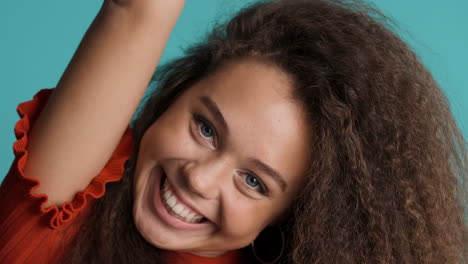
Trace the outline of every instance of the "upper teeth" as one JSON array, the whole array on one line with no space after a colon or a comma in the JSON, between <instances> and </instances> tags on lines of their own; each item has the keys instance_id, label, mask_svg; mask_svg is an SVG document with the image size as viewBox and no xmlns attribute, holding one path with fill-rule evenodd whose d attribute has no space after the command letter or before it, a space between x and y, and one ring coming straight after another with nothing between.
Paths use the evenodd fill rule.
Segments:
<instances>
[{"instance_id":1,"label":"upper teeth","mask_svg":"<svg viewBox=\"0 0 468 264\"><path fill-rule=\"evenodd\" d=\"M197 223L201 221L204 217L194 212L179 201L178 201L176 197L169 187L167 180L165 180L163 185L162 192L163 201L168 209L176 216L180 219L189 222L193 223Z\"/></svg>"}]
</instances>

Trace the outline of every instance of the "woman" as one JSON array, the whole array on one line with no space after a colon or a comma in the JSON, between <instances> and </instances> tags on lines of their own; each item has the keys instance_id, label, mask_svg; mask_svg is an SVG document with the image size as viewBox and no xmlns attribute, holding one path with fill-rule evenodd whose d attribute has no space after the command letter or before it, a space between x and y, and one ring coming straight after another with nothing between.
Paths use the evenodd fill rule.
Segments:
<instances>
[{"instance_id":1,"label":"woman","mask_svg":"<svg viewBox=\"0 0 468 264\"><path fill-rule=\"evenodd\" d=\"M404 43L386 27L384 16L360 3L353 4L334 1L304 0L261 2L243 10L228 23L215 29L208 39L189 50L185 56L158 70L159 86L148 99L129 132L126 127L148 83L172 28L184 5L184 1L106 1L55 90L42 92L32 101L20 108L24 117L18 124L17 158L1 190L17 201L2 208L1 231L7 234L0 247L0 260L32 259L77 263L243 263L251 262L314 263L459 263L467 260L467 231L463 208L466 195L461 186L467 182L465 143L451 115L445 98L429 73ZM27 234L31 228L42 243L28 241L17 234ZM30 197L19 195L22 186L28 186ZM121 181L123 163L128 158ZM34 124L29 136L29 122Z\"/></svg>"}]
</instances>

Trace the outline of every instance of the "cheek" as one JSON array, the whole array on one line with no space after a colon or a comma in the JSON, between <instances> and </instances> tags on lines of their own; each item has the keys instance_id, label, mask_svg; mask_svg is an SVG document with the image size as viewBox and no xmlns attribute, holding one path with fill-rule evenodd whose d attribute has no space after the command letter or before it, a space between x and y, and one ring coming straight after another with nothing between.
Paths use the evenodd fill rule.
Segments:
<instances>
[{"instance_id":1,"label":"cheek","mask_svg":"<svg viewBox=\"0 0 468 264\"><path fill-rule=\"evenodd\" d=\"M235 241L236 245L241 246L245 246L251 243L264 228L269 225L274 224L275 221L282 220L281 217L291 205L291 201L287 199L278 199L273 203L269 200L262 204L262 201L258 201L238 199L239 200L234 199L230 206L225 207L225 213L223 216L223 226L224 224L223 234L227 241ZM285 194L286 197L291 194Z\"/></svg>"},{"instance_id":2,"label":"cheek","mask_svg":"<svg viewBox=\"0 0 468 264\"><path fill-rule=\"evenodd\" d=\"M180 158L189 153L193 142L188 130L188 123L185 121L175 119L171 122L165 118L154 123L145 134L141 142L141 148L144 153L153 159Z\"/></svg>"},{"instance_id":3,"label":"cheek","mask_svg":"<svg viewBox=\"0 0 468 264\"><path fill-rule=\"evenodd\" d=\"M262 205L261 201L256 201L244 199L239 199L223 207L224 211L222 226L224 226L223 231L223 235L229 239L226 241L237 241L238 245L244 246L252 242L264 227L270 224L273 219L273 211L271 207L266 205Z\"/></svg>"}]
</instances>

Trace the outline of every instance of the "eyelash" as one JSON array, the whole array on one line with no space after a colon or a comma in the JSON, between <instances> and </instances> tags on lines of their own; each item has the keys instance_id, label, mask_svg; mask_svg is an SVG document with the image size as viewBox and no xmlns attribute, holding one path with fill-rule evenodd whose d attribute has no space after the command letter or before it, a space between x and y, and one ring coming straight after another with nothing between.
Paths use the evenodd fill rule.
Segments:
<instances>
[{"instance_id":1,"label":"eyelash","mask_svg":"<svg viewBox=\"0 0 468 264\"><path fill-rule=\"evenodd\" d=\"M201 129L201 128L203 125L209 127L213 132L213 143L214 147L217 147L217 134L216 130L212 124L205 118L202 116L197 114L193 114L194 119L196 123L198 131L197 130L197 135L204 139L208 138L202 134Z\"/></svg>"},{"instance_id":2,"label":"eyelash","mask_svg":"<svg viewBox=\"0 0 468 264\"><path fill-rule=\"evenodd\" d=\"M261 194L267 197L271 196L270 195L268 188L266 188L265 184L261 181L259 177L252 173L248 172L246 173L242 173L246 176L251 176L258 180L259 185L257 191ZM255 189L254 187L247 187L250 188ZM246 183L245 183L245 184L249 185ZM245 179L244 180L245 182Z\"/></svg>"},{"instance_id":3,"label":"eyelash","mask_svg":"<svg viewBox=\"0 0 468 264\"><path fill-rule=\"evenodd\" d=\"M217 133L215 128L214 127L207 119L200 115L194 113L193 116L197 126L198 132L197 130L197 135L202 138L204 139L208 138L202 134L201 129L202 126L206 126L210 128L213 132L213 143L214 147L216 147L217 141ZM269 197L270 195L268 188L266 188L265 184L261 181L259 177L252 173L248 172L244 173L242 173L246 176L251 176L255 178L259 183L258 189L256 189L252 187L247 187L253 189L254 189L258 192L264 196ZM244 183L248 185L246 182Z\"/></svg>"}]
</instances>

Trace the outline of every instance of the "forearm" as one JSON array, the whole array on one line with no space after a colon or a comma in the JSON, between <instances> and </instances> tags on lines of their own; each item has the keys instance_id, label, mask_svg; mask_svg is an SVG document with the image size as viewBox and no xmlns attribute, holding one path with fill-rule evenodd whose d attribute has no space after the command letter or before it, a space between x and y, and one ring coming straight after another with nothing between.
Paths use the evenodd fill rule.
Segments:
<instances>
[{"instance_id":1,"label":"forearm","mask_svg":"<svg viewBox=\"0 0 468 264\"><path fill-rule=\"evenodd\" d=\"M49 205L56 204L71 199L76 192L83 189L90 181L103 168L120 139L141 99L159 60L177 18L178 14L143 19L129 9L108 3L104 5L88 30L59 82L53 95L41 114L30 136L29 161L25 169L26 173L39 179L42 184L35 192L49 194ZM57 184L62 185L58 192ZM63 186L65 180L67 185Z\"/></svg>"},{"instance_id":2,"label":"forearm","mask_svg":"<svg viewBox=\"0 0 468 264\"><path fill-rule=\"evenodd\" d=\"M176 19L172 21L159 21L155 19L152 23L143 23L122 12L111 12L103 8L85 35L70 63L57 85L56 97L67 97L66 99L54 100L56 104L61 103L65 105L59 106L62 112L69 104L79 106L81 111L86 110L87 114L78 113L86 124L91 125L90 120L95 119L95 126L103 126L102 118L107 118L105 125L114 127L123 132L143 95L145 90L158 63ZM73 107L69 111L74 112Z\"/></svg>"}]
</instances>

